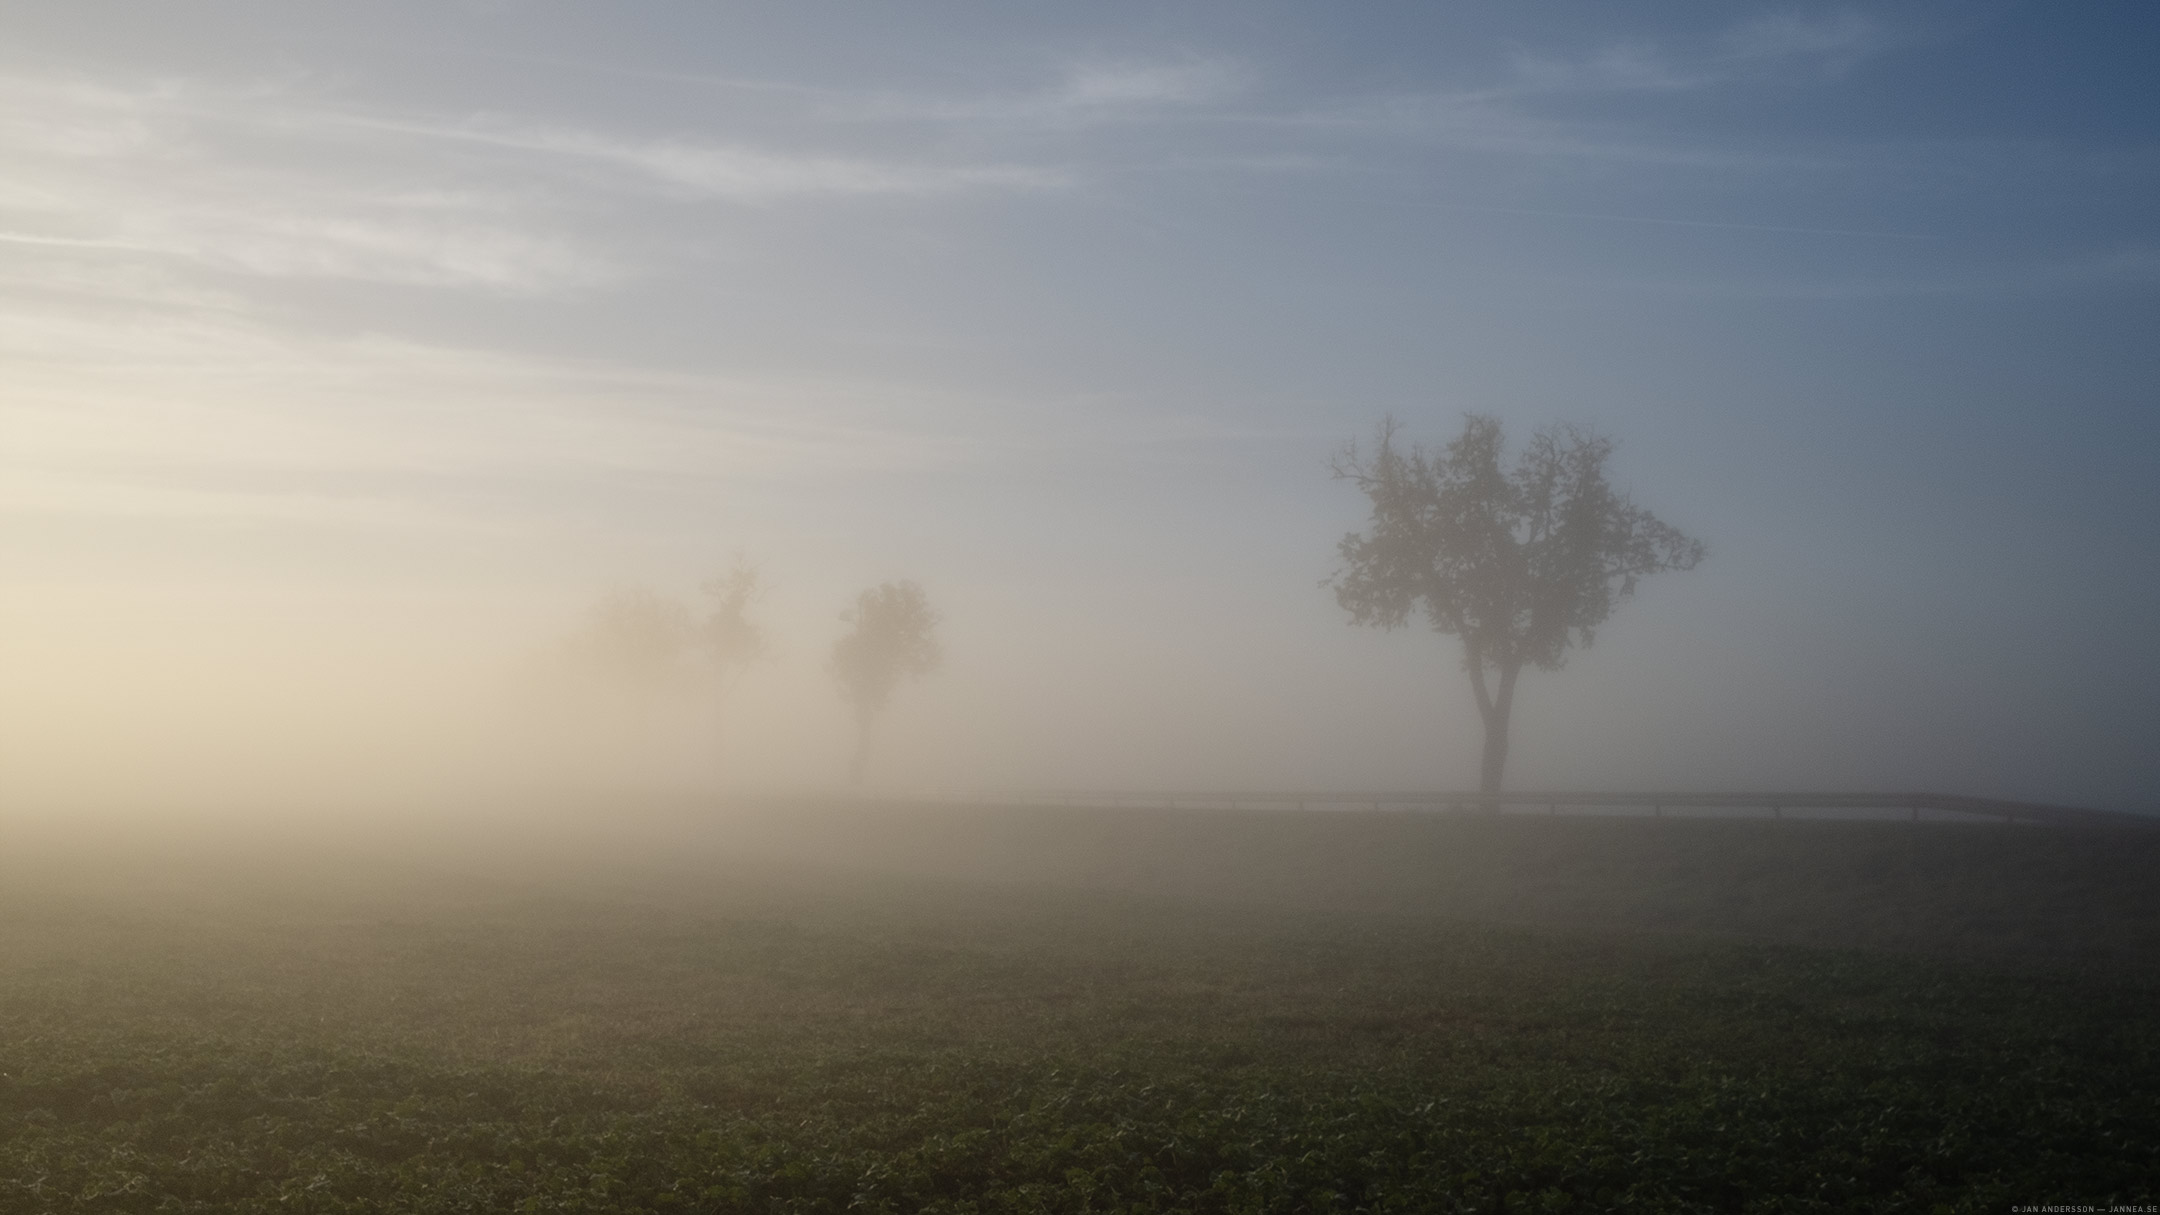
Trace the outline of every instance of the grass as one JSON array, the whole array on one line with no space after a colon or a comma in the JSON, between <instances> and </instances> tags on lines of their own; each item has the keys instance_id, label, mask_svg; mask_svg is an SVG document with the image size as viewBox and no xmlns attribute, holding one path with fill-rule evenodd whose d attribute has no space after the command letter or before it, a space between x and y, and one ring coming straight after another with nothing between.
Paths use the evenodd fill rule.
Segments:
<instances>
[{"instance_id":1,"label":"grass","mask_svg":"<svg viewBox=\"0 0 2160 1215\"><path fill-rule=\"evenodd\" d=\"M973 864L1036 862L1027 884L996 885L899 857L886 873L816 869L707 847L511 868L445 860L433 870L313 850L17 868L0 904L0 1211L1701 1211L2002 1210L2016 1203L2151 1202L2160 1172L2160 981L2117 960L2067 966L1953 948L1857 949L1673 929L1613 931L1617 893L1527 898L1523 924L1465 918L1451 902L1343 896L1328 874L1248 900L1223 864L1224 822L1207 818L1193 850L1162 834L1150 853L1167 890L1183 865L1203 899L1054 874L1115 876L1071 855L1073 820L1033 820ZM1564 874L1637 872L1648 861L1613 861L1614 823L1583 824L1570 870L1562 824L1482 825L1443 849L1467 873L1542 854ZM1763 883L1761 836L1679 835L1656 854L1690 873L1683 890L1712 907ZM1794 865L1848 875L1915 838L1830 826L1786 846ZM2071 885L2019 900L2075 925L2093 900L2120 916L2140 895ZM1937 928L1971 923L1946 911L1979 861L1977 851L1897 898L1935 908ZM2051 836L1939 833L1950 849L2072 847ZM1253 828L1355 836L1372 822L1338 817ZM1275 844L1250 842L1232 855L1264 871Z\"/></svg>"}]
</instances>

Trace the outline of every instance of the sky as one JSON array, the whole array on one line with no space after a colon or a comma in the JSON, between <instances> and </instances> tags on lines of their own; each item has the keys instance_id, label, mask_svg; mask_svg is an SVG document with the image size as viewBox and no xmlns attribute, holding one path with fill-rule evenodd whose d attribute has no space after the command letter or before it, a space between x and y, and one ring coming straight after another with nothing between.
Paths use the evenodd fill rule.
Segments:
<instances>
[{"instance_id":1,"label":"sky","mask_svg":"<svg viewBox=\"0 0 2160 1215\"><path fill-rule=\"evenodd\" d=\"M144 790L286 762L316 782L385 766L346 742L389 725L438 750L600 593L640 585L688 600L740 552L762 569L771 653L724 701L726 779L792 787L836 783L850 747L847 712L824 662L856 590L913 578L943 615L944 668L900 693L879 729L873 778L887 789L1474 787L1479 722L1452 638L1354 630L1322 584L1365 505L1327 461L1389 415L1430 443L1486 412L1519 437L1552 422L1593 426L1619 441L1611 472L1636 500L1709 546L1700 569L1653 578L1562 671L1524 677L1508 778L1514 788L1929 790L2160 811L2160 341L2160 115L2149 90L2160 12L2140 5L1308 4L105 3L16 1L0 9L0 668L0 776L18 803L129 776Z\"/></svg>"}]
</instances>

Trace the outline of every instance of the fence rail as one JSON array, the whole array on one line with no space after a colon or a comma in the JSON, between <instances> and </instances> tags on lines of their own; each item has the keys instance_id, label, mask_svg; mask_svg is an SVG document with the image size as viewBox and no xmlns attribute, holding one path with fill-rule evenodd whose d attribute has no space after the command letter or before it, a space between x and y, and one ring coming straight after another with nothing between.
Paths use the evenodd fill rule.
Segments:
<instances>
[{"instance_id":1,"label":"fence rail","mask_svg":"<svg viewBox=\"0 0 2160 1215\"><path fill-rule=\"evenodd\" d=\"M1021 803L1103 807L1356 809L1470 813L1575 813L1613 810L1660 817L1669 812L1752 812L1772 818L1850 817L1839 812L1872 811L1877 818L1894 816L1916 821L1994 820L2071 827L2160 827L2160 815L1998 799L1926 793L1529 791L1496 793L1409 791L1130 791L1072 790L995 795L1000 799Z\"/></svg>"}]
</instances>

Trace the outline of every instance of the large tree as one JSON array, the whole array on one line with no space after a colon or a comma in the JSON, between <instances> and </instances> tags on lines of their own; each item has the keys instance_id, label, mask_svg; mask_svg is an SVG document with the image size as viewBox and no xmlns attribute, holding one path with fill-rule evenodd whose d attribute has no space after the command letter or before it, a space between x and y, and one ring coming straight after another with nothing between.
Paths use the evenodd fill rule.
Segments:
<instances>
[{"instance_id":1,"label":"large tree","mask_svg":"<svg viewBox=\"0 0 2160 1215\"><path fill-rule=\"evenodd\" d=\"M902 678L919 677L936 668L942 656L933 632L938 620L920 587L912 581L888 582L861 592L841 619L853 626L835 645L830 666L846 690L856 712L858 736L850 771L850 781L860 783L866 766L871 726Z\"/></svg>"},{"instance_id":2,"label":"large tree","mask_svg":"<svg viewBox=\"0 0 2160 1215\"><path fill-rule=\"evenodd\" d=\"M1540 429L1510 465L1505 460L1502 426L1490 416L1468 415L1462 432L1439 451L1404 443L1393 418L1382 423L1372 452L1347 447L1332 464L1336 477L1354 482L1371 503L1370 527L1340 541L1342 566L1328 582L1356 625L1394 629L1419 614L1437 632L1458 637L1484 727L1480 791L1498 793L1507 759L1509 723L1519 674L1525 666L1556 671L1572 647L1589 647L1597 629L1648 573L1693 568L1704 556L1704 546L1630 502L1605 477L1612 440L1571 426Z\"/></svg>"}]
</instances>

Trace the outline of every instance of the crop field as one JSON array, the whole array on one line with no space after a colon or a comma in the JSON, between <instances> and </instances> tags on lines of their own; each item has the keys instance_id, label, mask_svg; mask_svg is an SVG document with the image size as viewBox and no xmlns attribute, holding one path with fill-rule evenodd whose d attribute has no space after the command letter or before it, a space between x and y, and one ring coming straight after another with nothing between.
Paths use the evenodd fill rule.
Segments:
<instances>
[{"instance_id":1,"label":"crop field","mask_svg":"<svg viewBox=\"0 0 2160 1215\"><path fill-rule=\"evenodd\" d=\"M2082 836L2039 829L1563 821L1445 823L1352 816L1121 815L964 808L770 806L715 827L686 809L423 849L296 842L40 853L26 845L0 862L0 1212L228 1212L2005 1211L2019 1204L2160 1202L2160 845L2146 833Z\"/></svg>"}]
</instances>

